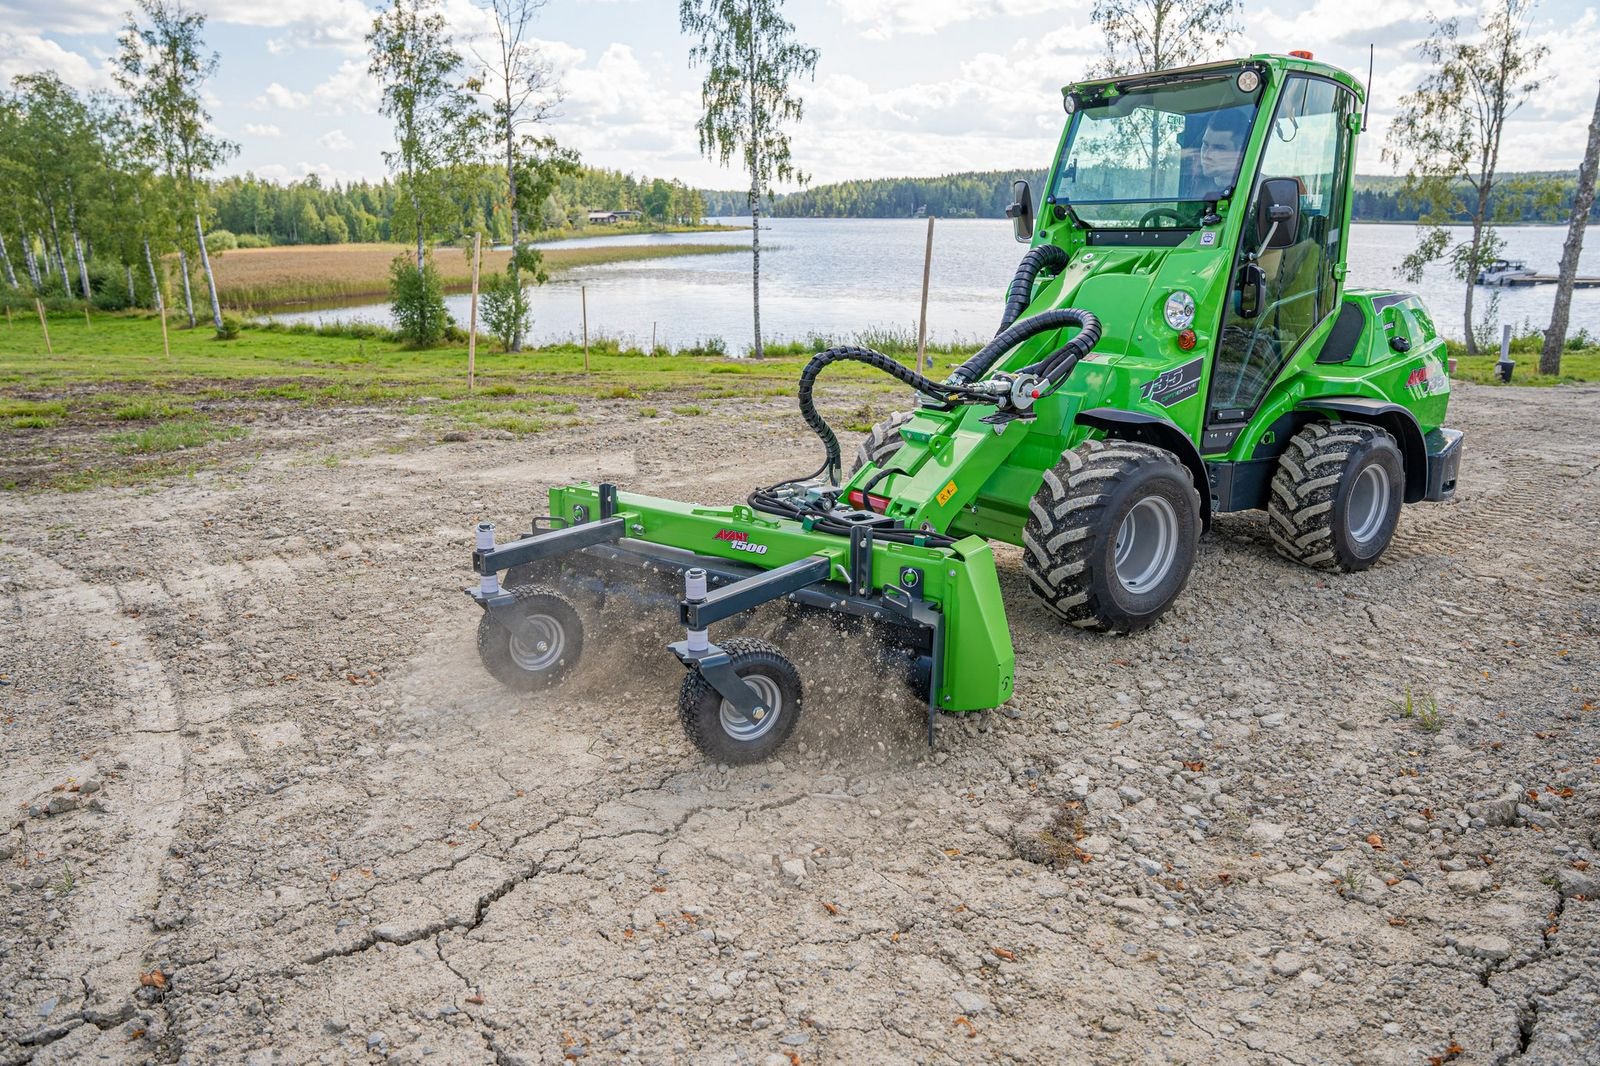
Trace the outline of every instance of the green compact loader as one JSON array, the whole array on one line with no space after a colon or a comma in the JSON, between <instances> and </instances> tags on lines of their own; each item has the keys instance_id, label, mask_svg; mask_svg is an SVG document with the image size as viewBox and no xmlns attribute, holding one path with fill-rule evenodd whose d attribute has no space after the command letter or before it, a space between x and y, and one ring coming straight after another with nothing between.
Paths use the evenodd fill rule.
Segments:
<instances>
[{"instance_id":1,"label":"green compact loader","mask_svg":"<svg viewBox=\"0 0 1600 1066\"><path fill-rule=\"evenodd\" d=\"M1014 657L990 542L1018 544L1035 594L1068 624L1121 633L1151 626L1183 591L1201 534L1219 512L1265 509L1274 546L1287 560L1329 571L1370 568L1389 545L1403 504L1450 499L1455 489L1462 433L1443 427L1450 390L1443 342L1417 296L1345 287L1356 141L1363 128L1362 86L1346 73L1297 52L1073 84L1063 91L1067 122L1037 213L1028 183L1017 181L1009 214L1026 252L1010 286L997 336L939 382L869 349L841 346L814 355L798 378L798 406L826 450L816 473L753 491L743 506L706 507L580 483L551 490L549 510L523 538L497 546L492 524L478 527L479 657L493 677L519 691L553 686L577 666L594 608L675 611L686 638L668 646L688 670L678 700L683 728L705 755L734 764L767 758L791 735L803 706L800 672L775 644L742 636L712 641L710 627L776 600L798 616L826 612L839 639L871 639L927 706L930 741L938 713L996 708L1012 696ZM861 361L912 386L916 407L875 426L847 471L836 436L814 406L817 375L839 360Z\"/></svg>"}]
</instances>

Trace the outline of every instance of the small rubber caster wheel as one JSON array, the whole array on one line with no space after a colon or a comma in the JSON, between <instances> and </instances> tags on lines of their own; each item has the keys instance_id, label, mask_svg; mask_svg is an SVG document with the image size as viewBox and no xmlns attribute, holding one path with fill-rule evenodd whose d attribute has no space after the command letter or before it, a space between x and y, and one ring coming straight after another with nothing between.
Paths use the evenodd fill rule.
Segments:
<instances>
[{"instance_id":1,"label":"small rubber caster wheel","mask_svg":"<svg viewBox=\"0 0 1600 1066\"><path fill-rule=\"evenodd\" d=\"M733 670L755 689L765 711L758 718L744 714L723 698L698 670L690 670L683 680L679 702L679 716L688 738L708 758L731 764L747 764L767 759L785 743L798 723L802 707L802 685L797 668L773 645L760 639L736 637L719 643L731 657Z\"/></svg>"},{"instance_id":2,"label":"small rubber caster wheel","mask_svg":"<svg viewBox=\"0 0 1600 1066\"><path fill-rule=\"evenodd\" d=\"M516 604L484 613L478 628L477 645L481 662L493 678L516 691L538 691L558 685L575 667L583 650L584 628L577 611L564 596L544 586L522 585L507 590L515 597Z\"/></svg>"}]
</instances>

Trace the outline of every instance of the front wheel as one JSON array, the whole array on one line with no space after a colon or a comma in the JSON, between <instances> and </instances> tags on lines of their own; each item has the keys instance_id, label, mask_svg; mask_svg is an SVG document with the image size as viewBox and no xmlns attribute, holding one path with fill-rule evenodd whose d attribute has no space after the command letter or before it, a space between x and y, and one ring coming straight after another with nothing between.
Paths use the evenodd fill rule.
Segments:
<instances>
[{"instance_id":1,"label":"front wheel","mask_svg":"<svg viewBox=\"0 0 1600 1066\"><path fill-rule=\"evenodd\" d=\"M1171 605L1185 585L1195 558L1201 522L1199 497L1189 471L1173 453L1147 444L1113 440L1087 440L1044 474L1044 483L1029 504L1030 515L1024 530L1024 568L1046 608L1077 627L1128 633L1151 626Z\"/></svg>"},{"instance_id":2,"label":"front wheel","mask_svg":"<svg viewBox=\"0 0 1600 1066\"><path fill-rule=\"evenodd\" d=\"M1405 480L1403 459L1395 439L1382 428L1368 424L1312 422L1295 434L1280 459L1272 483L1268 507L1270 530L1276 551L1283 557L1313 568L1350 572L1364 570L1374 565L1391 542L1403 503Z\"/></svg>"},{"instance_id":3,"label":"front wheel","mask_svg":"<svg viewBox=\"0 0 1600 1066\"><path fill-rule=\"evenodd\" d=\"M763 709L758 716L744 714L723 697L696 669L685 675L680 692L679 718L689 739L705 755L720 762L735 764L753 763L771 757L786 741L798 723L802 705L802 686L798 670L775 646L761 639L734 637L719 643L731 657L733 670L754 688Z\"/></svg>"},{"instance_id":4,"label":"front wheel","mask_svg":"<svg viewBox=\"0 0 1600 1066\"><path fill-rule=\"evenodd\" d=\"M478 626L477 643L480 660L492 677L516 691L537 691L557 685L576 665L583 648L583 625L576 609L564 596L544 586L520 585L508 589L517 602L506 607L485 611Z\"/></svg>"}]
</instances>

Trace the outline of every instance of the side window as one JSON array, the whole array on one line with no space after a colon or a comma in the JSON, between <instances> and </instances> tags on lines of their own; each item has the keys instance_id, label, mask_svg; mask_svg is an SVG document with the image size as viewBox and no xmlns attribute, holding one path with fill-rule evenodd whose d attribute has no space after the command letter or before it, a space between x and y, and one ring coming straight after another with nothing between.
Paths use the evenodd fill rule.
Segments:
<instances>
[{"instance_id":1,"label":"side window","mask_svg":"<svg viewBox=\"0 0 1600 1066\"><path fill-rule=\"evenodd\" d=\"M1289 79L1274 113L1260 167L1246 205L1246 221L1235 267L1235 287L1224 321L1213 372L1209 409L1215 422L1217 411L1252 412L1304 337L1335 307L1339 285L1333 273L1343 235L1345 190L1343 168L1350 141L1346 119L1353 112L1354 96L1328 80L1298 76ZM1298 190L1299 213L1290 240L1280 233L1271 242L1283 247L1267 247L1269 236L1256 223L1264 187L1271 181L1276 190L1288 187L1283 180L1288 178ZM1238 291L1244 270L1259 268L1262 287L1259 303Z\"/></svg>"}]
</instances>

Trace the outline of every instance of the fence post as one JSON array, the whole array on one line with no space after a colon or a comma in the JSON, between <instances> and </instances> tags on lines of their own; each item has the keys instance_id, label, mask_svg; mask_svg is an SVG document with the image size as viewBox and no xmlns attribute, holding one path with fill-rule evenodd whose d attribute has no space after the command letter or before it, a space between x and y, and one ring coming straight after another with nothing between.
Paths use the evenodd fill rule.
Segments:
<instances>
[{"instance_id":1,"label":"fence post","mask_svg":"<svg viewBox=\"0 0 1600 1066\"><path fill-rule=\"evenodd\" d=\"M47 354L53 356L53 348L51 344L45 312L42 302L36 298L35 302L47 350Z\"/></svg>"},{"instance_id":2,"label":"fence post","mask_svg":"<svg viewBox=\"0 0 1600 1066\"><path fill-rule=\"evenodd\" d=\"M481 251L481 233L475 233L472 259L468 365L469 383L469 393L475 391L475 355L478 314L479 275Z\"/></svg>"},{"instance_id":3,"label":"fence post","mask_svg":"<svg viewBox=\"0 0 1600 1066\"><path fill-rule=\"evenodd\" d=\"M589 343L587 321L586 286L581 286L580 290L582 313L583 346L585 375L589 375L590 370Z\"/></svg>"},{"instance_id":4,"label":"fence post","mask_svg":"<svg viewBox=\"0 0 1600 1066\"><path fill-rule=\"evenodd\" d=\"M926 319L931 267L931 257L935 216L929 215L928 220L923 278L922 282L917 351L917 371L920 375L925 372L926 330Z\"/></svg>"},{"instance_id":5,"label":"fence post","mask_svg":"<svg viewBox=\"0 0 1600 1066\"><path fill-rule=\"evenodd\" d=\"M1512 336L1512 326L1508 324L1502 327L1501 350L1499 360L1496 365L1497 374L1502 383L1510 382L1515 363L1510 358L1510 348Z\"/></svg>"}]
</instances>

